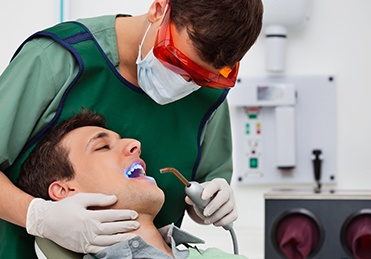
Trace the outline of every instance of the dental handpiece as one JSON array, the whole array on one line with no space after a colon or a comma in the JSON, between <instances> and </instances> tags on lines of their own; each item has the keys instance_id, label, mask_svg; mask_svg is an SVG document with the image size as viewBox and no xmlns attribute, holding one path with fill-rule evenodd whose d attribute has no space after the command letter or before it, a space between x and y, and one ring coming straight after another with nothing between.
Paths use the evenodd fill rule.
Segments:
<instances>
[{"instance_id":1,"label":"dental handpiece","mask_svg":"<svg viewBox=\"0 0 371 259\"><path fill-rule=\"evenodd\" d=\"M205 200L202 199L201 196L204 189L201 184L195 181L188 181L178 170L174 168L168 167L169 168L164 168L160 169L160 173L166 173L170 172L174 174L185 186L185 192L190 199L194 202L196 206L202 209L203 209L209 204L212 199L212 198ZM234 232L232 223L222 226L223 228L231 233L234 245L234 253L238 255L238 250L237 239Z\"/></svg>"},{"instance_id":2,"label":"dental handpiece","mask_svg":"<svg viewBox=\"0 0 371 259\"><path fill-rule=\"evenodd\" d=\"M203 209L208 205L211 200L211 198L204 200L201 197L202 193L204 189L198 182L192 181L188 181L177 169L173 168L163 168L159 170L161 171L159 172L164 173L170 172L174 174L185 186L185 191L188 197L194 202L196 206L202 209Z\"/></svg>"}]
</instances>

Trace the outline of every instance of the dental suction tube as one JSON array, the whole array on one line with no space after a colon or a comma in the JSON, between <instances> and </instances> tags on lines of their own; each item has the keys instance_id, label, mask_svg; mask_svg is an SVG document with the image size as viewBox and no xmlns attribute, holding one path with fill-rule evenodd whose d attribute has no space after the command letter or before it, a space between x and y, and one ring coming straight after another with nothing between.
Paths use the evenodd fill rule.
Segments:
<instances>
[{"instance_id":1,"label":"dental suction tube","mask_svg":"<svg viewBox=\"0 0 371 259\"><path fill-rule=\"evenodd\" d=\"M197 207L203 210L209 203L212 199L210 198L204 201L201 197L202 193L204 189L200 183L193 181L188 181L177 169L173 168L162 168L161 170L160 168L160 173L165 173L170 172L174 174L185 186L185 192L190 199L194 202ZM230 232L232 238L234 250L234 254L238 255L238 248L237 237L233 228L233 224L231 223L224 226L222 227L226 230Z\"/></svg>"}]
</instances>

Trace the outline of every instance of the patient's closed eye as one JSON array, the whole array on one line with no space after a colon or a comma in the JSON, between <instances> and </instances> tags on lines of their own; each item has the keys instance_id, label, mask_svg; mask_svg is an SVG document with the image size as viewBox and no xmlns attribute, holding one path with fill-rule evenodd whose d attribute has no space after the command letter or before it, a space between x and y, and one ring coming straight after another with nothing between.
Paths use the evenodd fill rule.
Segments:
<instances>
[{"instance_id":1,"label":"patient's closed eye","mask_svg":"<svg viewBox=\"0 0 371 259\"><path fill-rule=\"evenodd\" d=\"M98 146L100 147L96 148L96 152L97 151L108 149L109 151L110 147L109 145L104 145L102 146Z\"/></svg>"}]
</instances>

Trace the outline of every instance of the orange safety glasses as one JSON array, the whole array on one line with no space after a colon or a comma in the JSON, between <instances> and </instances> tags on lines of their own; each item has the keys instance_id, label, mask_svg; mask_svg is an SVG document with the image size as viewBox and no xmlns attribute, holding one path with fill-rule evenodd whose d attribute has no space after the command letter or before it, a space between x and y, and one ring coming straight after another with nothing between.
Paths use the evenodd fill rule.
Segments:
<instances>
[{"instance_id":1,"label":"orange safety glasses","mask_svg":"<svg viewBox=\"0 0 371 259\"><path fill-rule=\"evenodd\" d=\"M208 70L202 67L190 59L174 46L171 30L170 11L170 6L169 4L165 12L164 17L158 30L154 47L153 52L156 58L166 67L174 72L183 76L189 76L197 85L215 88L229 88L234 86L237 77L239 66L239 62L235 65L233 69L226 67L216 73Z\"/></svg>"}]
</instances>

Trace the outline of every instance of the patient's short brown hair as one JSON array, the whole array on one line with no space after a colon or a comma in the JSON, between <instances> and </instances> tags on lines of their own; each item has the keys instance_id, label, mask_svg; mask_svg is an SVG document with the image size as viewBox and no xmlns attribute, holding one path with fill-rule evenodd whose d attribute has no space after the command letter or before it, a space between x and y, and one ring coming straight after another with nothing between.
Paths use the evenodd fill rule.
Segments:
<instances>
[{"instance_id":1,"label":"patient's short brown hair","mask_svg":"<svg viewBox=\"0 0 371 259\"><path fill-rule=\"evenodd\" d=\"M83 108L81 113L79 113L63 121L50 130L36 146L22 165L20 174L18 179L17 186L24 191L35 197L39 197L45 199L50 199L48 192L49 185L56 180L68 179L72 179L75 175L73 167L68 158L69 151L64 148L60 145L62 139L70 132L78 128L88 126L96 126L106 128L106 123L105 119L102 115L88 111L89 110Z\"/></svg>"}]
</instances>

